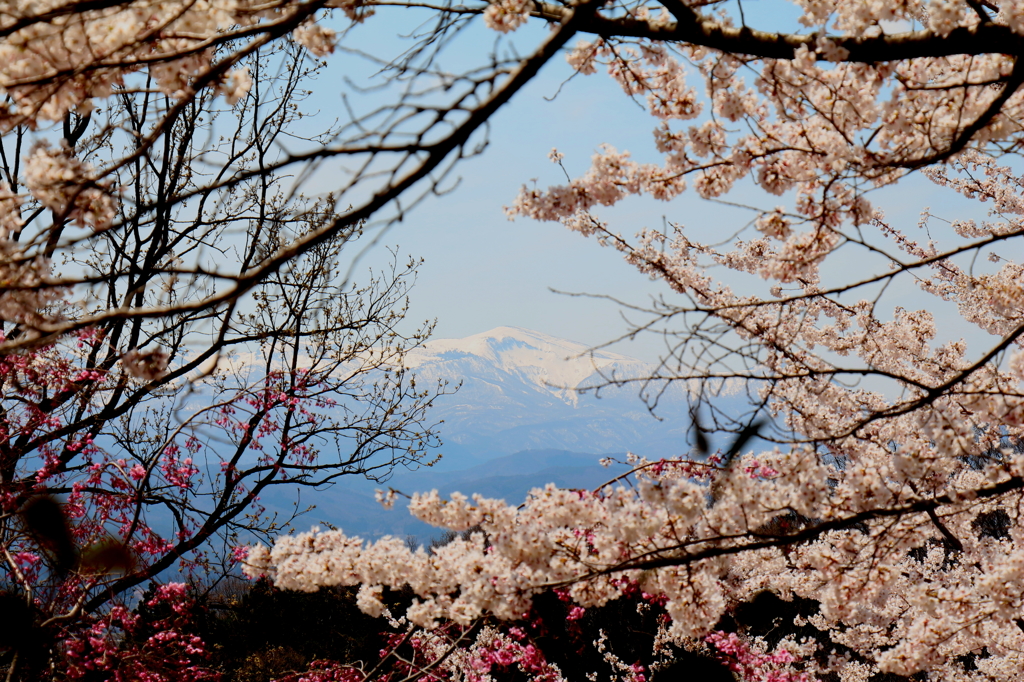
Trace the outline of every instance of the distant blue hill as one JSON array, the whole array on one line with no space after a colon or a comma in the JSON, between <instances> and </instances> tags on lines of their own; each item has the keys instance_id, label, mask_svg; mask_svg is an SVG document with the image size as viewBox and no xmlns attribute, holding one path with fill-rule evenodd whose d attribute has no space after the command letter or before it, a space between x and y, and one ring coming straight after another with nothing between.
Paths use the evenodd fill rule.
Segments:
<instances>
[{"instance_id":1,"label":"distant blue hill","mask_svg":"<svg viewBox=\"0 0 1024 682\"><path fill-rule=\"evenodd\" d=\"M629 469L623 464L602 467L599 461L603 455L554 450L534 450L506 455L462 470L442 471L426 468L398 473L384 485L356 479L342 480L332 487L317 491L298 491L276 487L264 494L261 501L270 509L284 511L312 503L317 508L296 522L296 530L304 530L315 524L339 528L349 535L373 538L389 535L401 537L413 536L421 543L444 532L417 520L408 514L404 498L400 498L393 510L385 510L374 498L374 489L391 487L408 494L436 489L445 497L456 491L468 494L478 493L486 497L502 499L511 504L523 503L531 489L553 483L559 487L593 489ZM613 455L623 459L623 454Z\"/></svg>"}]
</instances>

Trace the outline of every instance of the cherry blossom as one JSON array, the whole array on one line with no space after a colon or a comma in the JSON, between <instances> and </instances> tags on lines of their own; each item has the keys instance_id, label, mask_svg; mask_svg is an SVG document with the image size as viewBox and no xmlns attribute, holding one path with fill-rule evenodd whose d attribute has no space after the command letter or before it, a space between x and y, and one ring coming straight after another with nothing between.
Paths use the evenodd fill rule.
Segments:
<instances>
[{"instance_id":1,"label":"cherry blossom","mask_svg":"<svg viewBox=\"0 0 1024 682\"><path fill-rule=\"evenodd\" d=\"M160 349L143 352L135 348L121 357L121 362L128 374L136 378L146 381L153 381L159 379L166 373L169 357L168 353Z\"/></svg>"},{"instance_id":2,"label":"cherry blossom","mask_svg":"<svg viewBox=\"0 0 1024 682\"><path fill-rule=\"evenodd\" d=\"M97 230L106 229L113 221L116 210L116 201L105 188L99 186L90 165L77 159L68 148L54 149L44 142L34 147L26 159L26 186L35 198L58 215L65 217L82 226L87 225Z\"/></svg>"},{"instance_id":3,"label":"cherry blossom","mask_svg":"<svg viewBox=\"0 0 1024 682\"><path fill-rule=\"evenodd\" d=\"M529 17L530 0L498 0L491 3L484 12L484 22L491 29L504 33L514 31L525 23Z\"/></svg>"}]
</instances>

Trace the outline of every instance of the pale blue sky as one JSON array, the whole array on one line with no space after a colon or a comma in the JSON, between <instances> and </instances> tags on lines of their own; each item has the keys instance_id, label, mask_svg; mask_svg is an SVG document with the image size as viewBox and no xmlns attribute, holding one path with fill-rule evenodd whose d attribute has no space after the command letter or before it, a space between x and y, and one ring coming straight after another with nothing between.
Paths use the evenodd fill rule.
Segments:
<instances>
[{"instance_id":1,"label":"pale blue sky","mask_svg":"<svg viewBox=\"0 0 1024 682\"><path fill-rule=\"evenodd\" d=\"M651 134L656 122L603 73L562 82L572 74L563 59L557 59L492 120L489 146L481 156L466 161L458 168L459 186L447 196L429 199L386 234L382 242L426 260L412 294L411 320L437 319L436 338L463 337L502 325L519 326L594 345L613 339L630 329L613 302L556 295L550 289L612 296L643 305L654 295L668 293L666 286L651 281L622 261L620 255L555 224L525 220L507 221L502 208L512 202L520 186L536 177L541 187L565 181L561 170L546 158L553 146L565 154L565 165L573 176L585 173L592 154L602 142L633 153L640 161L658 161ZM646 226L660 226L665 219L722 239L742 228L752 216L749 212L703 201L689 191L669 203L639 197L599 213L618 231L628 235ZM962 204L921 177L913 177L872 197L892 220L911 229L925 205L944 215L962 215ZM339 111L338 81L345 76L356 81L368 72L355 69L350 57L335 54L315 84L311 104L325 113ZM388 41L379 33L397 28L375 16L348 37L381 49ZM907 307L934 306L935 300L910 287L887 292L887 301ZM785 202L748 187L736 190L725 199L769 207ZM661 344L654 339L617 346L617 351L649 360L657 358ZM865 261L830 262L828 277L864 276ZM466 50L487 50L494 35L483 31L469 37ZM525 48L544 36L539 26L515 36ZM319 192L330 188L330 174L320 173L312 186ZM379 264L385 253L378 247L360 265Z\"/></svg>"}]
</instances>

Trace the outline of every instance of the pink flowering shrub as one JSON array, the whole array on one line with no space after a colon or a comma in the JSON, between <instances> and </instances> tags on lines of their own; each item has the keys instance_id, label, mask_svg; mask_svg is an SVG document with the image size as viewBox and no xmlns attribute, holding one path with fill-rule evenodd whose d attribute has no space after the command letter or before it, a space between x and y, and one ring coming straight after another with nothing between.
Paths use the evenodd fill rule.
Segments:
<instances>
[{"instance_id":1,"label":"pink flowering shrub","mask_svg":"<svg viewBox=\"0 0 1024 682\"><path fill-rule=\"evenodd\" d=\"M157 586L146 595L134 613L118 605L82 629L69 629L61 639L62 667L61 679L76 680L104 679L114 682L217 682L222 676L209 665L210 654L202 638L191 632L197 607L182 583L169 583Z\"/></svg>"},{"instance_id":2,"label":"pink flowering shrub","mask_svg":"<svg viewBox=\"0 0 1024 682\"><path fill-rule=\"evenodd\" d=\"M742 640L734 633L715 631L705 637L705 641L740 679L746 682L810 682L811 678L806 672L794 672L790 667L797 659L784 648L779 648L769 654L758 651Z\"/></svg>"}]
</instances>

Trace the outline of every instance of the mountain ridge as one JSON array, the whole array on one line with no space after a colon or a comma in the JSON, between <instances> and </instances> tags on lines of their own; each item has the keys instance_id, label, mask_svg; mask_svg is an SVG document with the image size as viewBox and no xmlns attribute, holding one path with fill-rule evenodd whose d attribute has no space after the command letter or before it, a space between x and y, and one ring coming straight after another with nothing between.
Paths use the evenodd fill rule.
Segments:
<instances>
[{"instance_id":1,"label":"mountain ridge","mask_svg":"<svg viewBox=\"0 0 1024 682\"><path fill-rule=\"evenodd\" d=\"M561 449L579 452L623 452L632 450L656 457L685 455L689 418L689 390L683 383L669 386L658 395L657 416L651 412L641 396L645 378L655 375L656 366L628 356L518 327L504 326L461 339L433 339L407 354L405 366L417 375L417 381L462 383L458 392L438 398L431 415L444 420L440 433L444 441L478 453L483 460L524 450ZM737 392L724 391L723 401L734 400ZM621 385L609 384L612 378L627 381Z\"/></svg>"},{"instance_id":2,"label":"mountain ridge","mask_svg":"<svg viewBox=\"0 0 1024 682\"><path fill-rule=\"evenodd\" d=\"M416 371L440 365L474 366L478 372L485 367L494 368L545 389L560 400L573 406L578 403L578 390L584 388L596 388L617 373L619 378L636 378L648 375L654 370L653 365L631 357L603 350L595 350L584 344L562 339L524 328L504 326L461 339L437 339L428 341L408 354L405 361L406 367Z\"/></svg>"}]
</instances>

